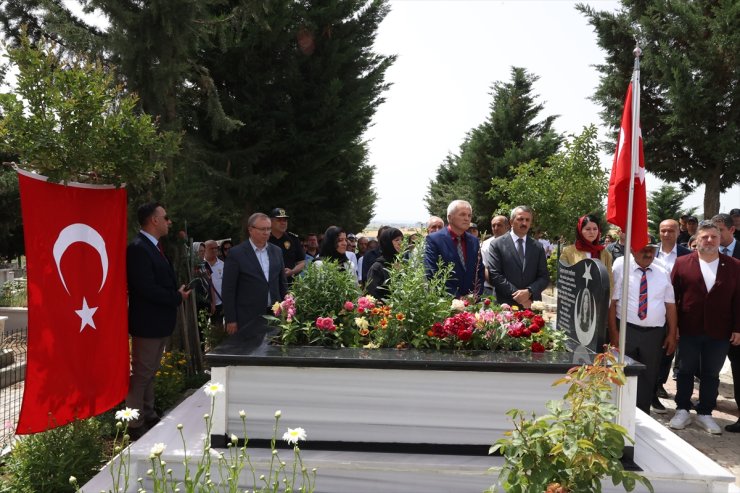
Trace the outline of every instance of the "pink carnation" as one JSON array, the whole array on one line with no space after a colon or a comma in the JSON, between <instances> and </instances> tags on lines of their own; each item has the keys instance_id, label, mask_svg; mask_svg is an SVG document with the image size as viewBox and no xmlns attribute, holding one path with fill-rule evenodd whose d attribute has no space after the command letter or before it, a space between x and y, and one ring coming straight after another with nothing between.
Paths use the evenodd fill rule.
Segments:
<instances>
[{"instance_id":1,"label":"pink carnation","mask_svg":"<svg viewBox=\"0 0 740 493\"><path fill-rule=\"evenodd\" d=\"M346 301L344 304L344 309L347 311L353 311L355 307L353 303L350 301Z\"/></svg>"}]
</instances>

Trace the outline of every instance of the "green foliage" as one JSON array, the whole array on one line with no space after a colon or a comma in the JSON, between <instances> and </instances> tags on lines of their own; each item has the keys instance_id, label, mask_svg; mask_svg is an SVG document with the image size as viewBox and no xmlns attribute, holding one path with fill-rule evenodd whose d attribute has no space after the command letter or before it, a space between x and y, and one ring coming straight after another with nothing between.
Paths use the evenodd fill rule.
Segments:
<instances>
[{"instance_id":1,"label":"green foliage","mask_svg":"<svg viewBox=\"0 0 740 493\"><path fill-rule=\"evenodd\" d=\"M648 200L648 218L649 232L657 238L659 234L659 225L661 221L668 219L678 220L682 215L694 215L696 211L695 207L687 209L682 208L683 202L689 194L689 193L676 188L670 185L662 185L660 189L651 193Z\"/></svg>"},{"instance_id":2,"label":"green foliage","mask_svg":"<svg viewBox=\"0 0 740 493\"><path fill-rule=\"evenodd\" d=\"M414 348L431 347L432 343L425 333L434 323L445 319L450 313L452 297L446 290L446 283L450 276L454 266L451 264L441 265L432 278L427 280L424 262L425 241L419 241L411 253L409 260L396 262L389 272L390 276L388 284L389 292L387 303L395 312L404 314L405 319L403 324L392 324L390 329L384 335L384 341L380 341L381 345L393 347L405 340Z\"/></svg>"},{"instance_id":3,"label":"green foliage","mask_svg":"<svg viewBox=\"0 0 740 493\"><path fill-rule=\"evenodd\" d=\"M17 173L11 167L1 166L0 171L0 258L11 260L17 258L25 252L24 240ZM7 154L0 153L0 162L14 161L17 157Z\"/></svg>"},{"instance_id":4,"label":"green foliage","mask_svg":"<svg viewBox=\"0 0 740 493\"><path fill-rule=\"evenodd\" d=\"M0 293L0 306L13 307L28 307L27 280L24 278L20 278L7 281L3 284Z\"/></svg>"},{"instance_id":5,"label":"green foliage","mask_svg":"<svg viewBox=\"0 0 740 493\"><path fill-rule=\"evenodd\" d=\"M543 104L536 102L537 97L533 92L533 85L539 78L520 67L512 67L510 82L496 82L493 86L491 111L486 121L470 132L461 147L459 157L450 155L442 166L447 169L438 171L436 179L429 185L430 192L425 199L429 212L445 218L446 203L443 208L435 194L442 191L445 198L464 199L470 201L473 208L474 221L479 224L488 224L492 213L501 208L500 202L509 202L513 200L506 195L498 196L487 194L492 179L497 178L504 180L512 178L519 164L534 160L544 163L558 149L562 139L552 128L556 116L549 116L540 121L536 121L544 108Z\"/></svg>"},{"instance_id":6,"label":"green foliage","mask_svg":"<svg viewBox=\"0 0 740 493\"><path fill-rule=\"evenodd\" d=\"M601 114L605 123L616 130L609 144L614 149L626 92L634 62L633 50L636 38L644 52L641 61L641 121L647 170L670 182L680 183L683 191L692 191L700 184L706 184L703 215L708 218L719 212L720 194L740 181L740 156L737 152L737 144L740 140L740 97L737 89L740 64L740 11L737 2L708 0L669 2L654 0L636 2L623 0L622 9L616 13L601 11L582 3L577 6L595 29L600 47L606 52L605 63L597 66L602 78L593 99L604 107Z\"/></svg>"},{"instance_id":7,"label":"green foliage","mask_svg":"<svg viewBox=\"0 0 740 493\"><path fill-rule=\"evenodd\" d=\"M610 351L596 356L593 364L573 368L553 385L566 384L570 385L562 401L551 401L547 403L548 415L528 419L523 411L514 408L507 413L513 420L514 430L506 433L506 437L499 440L491 447L490 454L500 450L505 460L499 476L499 483L487 491L496 491L499 485L508 493L541 493L552 488L555 483L565 492L578 493L601 492L601 478L610 477L615 485L622 484L627 491L632 491L638 481L653 493L653 487L647 479L634 472L625 471L620 460L625 442L635 443L627 434L627 430L614 422L619 410L612 402L612 385L622 386L626 381L622 367Z\"/></svg>"},{"instance_id":8,"label":"green foliage","mask_svg":"<svg viewBox=\"0 0 740 493\"><path fill-rule=\"evenodd\" d=\"M343 330L335 331L319 330L314 323L320 317L329 317L333 318L339 315L343 308L344 303L349 300L355 300L361 294L355 278L351 273L342 269L335 261L327 260L318 265L314 262L308 268L304 270L304 274L294 281L291 291L295 303L296 313L293 323L288 326L284 326L280 336L283 343L290 345L321 345L335 347L352 344L349 340L353 336L345 335Z\"/></svg>"},{"instance_id":9,"label":"green foliage","mask_svg":"<svg viewBox=\"0 0 740 493\"><path fill-rule=\"evenodd\" d=\"M181 399L186 386L186 377L188 369L187 358L184 352L176 351L170 351L164 353L161 360L161 365L155 376L155 404L158 411L163 412L171 408Z\"/></svg>"},{"instance_id":10,"label":"green foliage","mask_svg":"<svg viewBox=\"0 0 740 493\"><path fill-rule=\"evenodd\" d=\"M16 493L55 493L74 492L75 488L69 482L69 475L74 474L83 484L96 474L103 460L103 443L100 439L99 424L95 418L79 420L58 428L28 436L17 442L7 461L7 468L10 490Z\"/></svg>"},{"instance_id":11,"label":"green foliage","mask_svg":"<svg viewBox=\"0 0 740 493\"><path fill-rule=\"evenodd\" d=\"M8 48L8 58L19 69L15 93L0 94L0 151L18 155L23 167L47 176L54 181L71 181L92 183L147 184L163 164L162 160L176 152L179 137L172 133L158 133L151 116L137 113L135 96L124 92L123 88L115 84L112 73L97 63L75 56L63 56L55 44L41 41L35 46L24 36L18 48Z\"/></svg>"},{"instance_id":12,"label":"green foliage","mask_svg":"<svg viewBox=\"0 0 740 493\"><path fill-rule=\"evenodd\" d=\"M535 210L535 222L540 229L547 231L550 237L554 239L563 236L570 241L574 241L577 218L582 215L600 210L607 191L608 183L606 172L601 166L598 155L597 130L595 126L585 127L580 135L571 135L564 145L564 149L548 158L545 167L538 161L529 161L517 167L512 178L494 178L491 182L492 187L488 194L509 209L521 204L527 204Z\"/></svg>"}]
</instances>

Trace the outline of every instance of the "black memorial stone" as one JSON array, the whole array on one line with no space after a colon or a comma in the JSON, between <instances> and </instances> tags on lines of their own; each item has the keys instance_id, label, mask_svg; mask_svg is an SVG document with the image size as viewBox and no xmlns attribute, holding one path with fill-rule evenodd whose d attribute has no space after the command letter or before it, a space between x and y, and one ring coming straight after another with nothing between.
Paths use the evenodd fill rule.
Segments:
<instances>
[{"instance_id":1,"label":"black memorial stone","mask_svg":"<svg viewBox=\"0 0 740 493\"><path fill-rule=\"evenodd\" d=\"M592 259L583 259L572 266L560 261L559 266L559 274L557 284L557 327L565 332L583 347L595 352L600 352L608 341L607 332L607 320L610 288L608 272L602 262Z\"/></svg>"}]
</instances>

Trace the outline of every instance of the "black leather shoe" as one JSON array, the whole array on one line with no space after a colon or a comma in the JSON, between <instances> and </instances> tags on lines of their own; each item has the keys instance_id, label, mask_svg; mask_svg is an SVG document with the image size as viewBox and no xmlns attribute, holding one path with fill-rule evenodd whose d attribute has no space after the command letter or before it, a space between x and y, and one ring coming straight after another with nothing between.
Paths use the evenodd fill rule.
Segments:
<instances>
[{"instance_id":1,"label":"black leather shoe","mask_svg":"<svg viewBox=\"0 0 740 493\"><path fill-rule=\"evenodd\" d=\"M652 411L659 414L664 414L667 412L665 407L660 401L658 397L654 397L652 402L651 405Z\"/></svg>"},{"instance_id":2,"label":"black leather shoe","mask_svg":"<svg viewBox=\"0 0 740 493\"><path fill-rule=\"evenodd\" d=\"M736 423L728 425L725 426L725 430L729 432L736 433L740 433L740 418Z\"/></svg>"},{"instance_id":3,"label":"black leather shoe","mask_svg":"<svg viewBox=\"0 0 740 493\"><path fill-rule=\"evenodd\" d=\"M668 399L669 397L668 393L662 385L659 385L656 391L656 396L660 398L663 398Z\"/></svg>"}]
</instances>

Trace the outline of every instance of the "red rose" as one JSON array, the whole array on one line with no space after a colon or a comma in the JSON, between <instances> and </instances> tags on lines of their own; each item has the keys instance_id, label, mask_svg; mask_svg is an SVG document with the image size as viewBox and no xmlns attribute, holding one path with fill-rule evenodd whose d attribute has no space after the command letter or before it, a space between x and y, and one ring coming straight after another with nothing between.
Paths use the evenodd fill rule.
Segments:
<instances>
[{"instance_id":1,"label":"red rose","mask_svg":"<svg viewBox=\"0 0 740 493\"><path fill-rule=\"evenodd\" d=\"M507 335L510 337L516 337L516 331L513 329L508 329L507 331Z\"/></svg>"},{"instance_id":2,"label":"red rose","mask_svg":"<svg viewBox=\"0 0 740 493\"><path fill-rule=\"evenodd\" d=\"M531 347L531 351L534 352L538 353L545 352L545 348L541 343L534 341L536 342L532 342Z\"/></svg>"},{"instance_id":3,"label":"red rose","mask_svg":"<svg viewBox=\"0 0 740 493\"><path fill-rule=\"evenodd\" d=\"M531 334L530 330L527 328L523 328L525 329L522 329L521 333L523 337L529 337Z\"/></svg>"},{"instance_id":4,"label":"red rose","mask_svg":"<svg viewBox=\"0 0 740 493\"><path fill-rule=\"evenodd\" d=\"M529 309L527 309L523 311L523 315L522 316L527 318L531 318L536 315Z\"/></svg>"},{"instance_id":5,"label":"red rose","mask_svg":"<svg viewBox=\"0 0 740 493\"><path fill-rule=\"evenodd\" d=\"M487 299L484 300L484 304L485 306L489 306L491 304L491 300L487 298Z\"/></svg>"},{"instance_id":6,"label":"red rose","mask_svg":"<svg viewBox=\"0 0 740 493\"><path fill-rule=\"evenodd\" d=\"M467 341L471 339L473 334L472 330L468 329L467 330L463 330L457 333L458 338L462 341Z\"/></svg>"},{"instance_id":7,"label":"red rose","mask_svg":"<svg viewBox=\"0 0 740 493\"><path fill-rule=\"evenodd\" d=\"M534 324L533 324L528 327L528 329L532 334L537 333L540 331L540 327Z\"/></svg>"},{"instance_id":8,"label":"red rose","mask_svg":"<svg viewBox=\"0 0 740 493\"><path fill-rule=\"evenodd\" d=\"M357 312L361 314L365 312L365 309L361 307L358 307Z\"/></svg>"}]
</instances>

